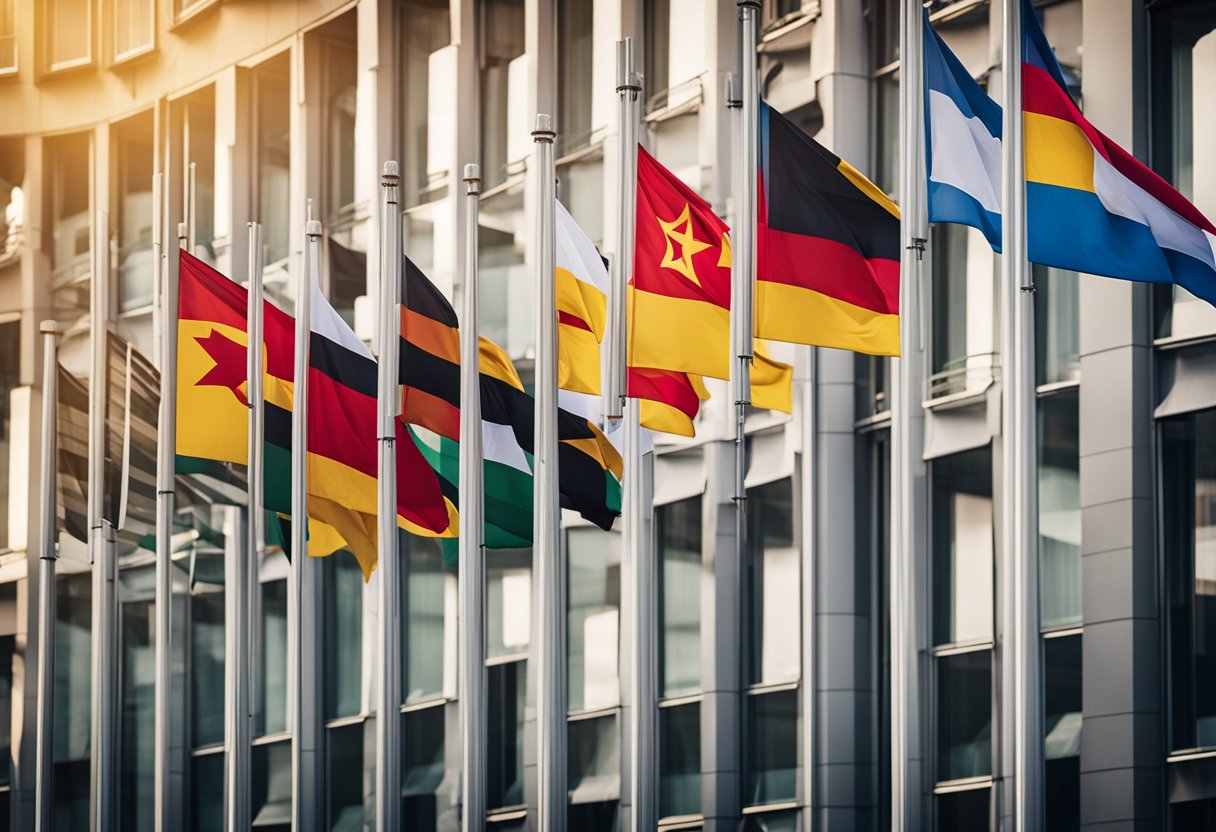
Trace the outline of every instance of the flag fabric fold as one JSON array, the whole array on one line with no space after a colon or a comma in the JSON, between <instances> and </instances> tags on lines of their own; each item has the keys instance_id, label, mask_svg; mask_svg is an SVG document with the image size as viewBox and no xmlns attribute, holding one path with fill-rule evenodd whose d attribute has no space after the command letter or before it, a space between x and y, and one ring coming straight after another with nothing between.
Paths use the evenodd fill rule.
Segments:
<instances>
[{"instance_id":1,"label":"flag fabric fold","mask_svg":"<svg viewBox=\"0 0 1216 832\"><path fill-rule=\"evenodd\" d=\"M899 209L884 193L849 164L827 150L763 101L760 110L760 190L758 207L755 335L765 339L846 349L877 355L898 355L900 350L898 313L900 240Z\"/></svg>"},{"instance_id":2,"label":"flag fabric fold","mask_svg":"<svg viewBox=\"0 0 1216 832\"><path fill-rule=\"evenodd\" d=\"M593 242L559 201L555 205L556 305L558 317L558 385L560 389L598 396L601 391L600 345L605 333L609 282L607 268Z\"/></svg>"}]
</instances>

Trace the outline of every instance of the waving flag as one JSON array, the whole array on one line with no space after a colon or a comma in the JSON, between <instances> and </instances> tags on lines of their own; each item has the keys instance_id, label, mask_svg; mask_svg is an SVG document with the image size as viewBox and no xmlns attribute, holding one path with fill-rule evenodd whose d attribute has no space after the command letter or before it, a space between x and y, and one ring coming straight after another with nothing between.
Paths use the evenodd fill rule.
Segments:
<instances>
[{"instance_id":1,"label":"waving flag","mask_svg":"<svg viewBox=\"0 0 1216 832\"><path fill-rule=\"evenodd\" d=\"M556 202L556 301L558 316L558 385L560 389L599 396L601 390L600 345L604 336L607 310L608 274L604 262L594 244L561 203Z\"/></svg>"},{"instance_id":2,"label":"waving flag","mask_svg":"<svg viewBox=\"0 0 1216 832\"><path fill-rule=\"evenodd\" d=\"M898 307L900 243L899 209L884 193L845 161L828 151L779 113L763 102L760 111L761 190L758 214L756 287L756 336L772 340L839 348L879 355L900 354Z\"/></svg>"},{"instance_id":3,"label":"waving flag","mask_svg":"<svg viewBox=\"0 0 1216 832\"><path fill-rule=\"evenodd\" d=\"M1029 259L1035 263L1124 279L1178 285L1216 306L1216 227L1167 182L1091 125L1084 117L1069 94L1063 75L1030 3L1023 5L1023 94L1026 190Z\"/></svg>"},{"instance_id":4,"label":"waving flag","mask_svg":"<svg viewBox=\"0 0 1216 832\"><path fill-rule=\"evenodd\" d=\"M928 174L928 221L949 222L971 226L981 231L995 251L1001 251L1001 154L1002 112L1000 107L988 96L932 27L926 10L924 14L924 87L926 166Z\"/></svg>"}]
</instances>

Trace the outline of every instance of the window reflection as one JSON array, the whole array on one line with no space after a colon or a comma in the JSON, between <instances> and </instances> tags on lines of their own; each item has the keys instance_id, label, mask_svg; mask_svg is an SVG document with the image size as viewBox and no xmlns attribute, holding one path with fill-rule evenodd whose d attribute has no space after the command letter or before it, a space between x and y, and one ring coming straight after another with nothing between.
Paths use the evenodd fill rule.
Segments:
<instances>
[{"instance_id":1,"label":"window reflection","mask_svg":"<svg viewBox=\"0 0 1216 832\"><path fill-rule=\"evenodd\" d=\"M252 802L254 813L253 827L259 830L265 829L274 832L290 832L292 793L291 768L291 742L287 740L254 747L252 757Z\"/></svg>"},{"instance_id":2,"label":"window reflection","mask_svg":"<svg viewBox=\"0 0 1216 832\"><path fill-rule=\"evenodd\" d=\"M1034 270L1035 333L1036 383L1041 385L1075 381L1080 379L1079 350L1079 278L1076 272L1035 265Z\"/></svg>"},{"instance_id":3,"label":"window reflection","mask_svg":"<svg viewBox=\"0 0 1216 832\"><path fill-rule=\"evenodd\" d=\"M956 644L991 638L993 622L993 575L994 551L991 448L986 447L934 460L931 464L934 638L936 644Z\"/></svg>"},{"instance_id":4,"label":"window reflection","mask_svg":"<svg viewBox=\"0 0 1216 832\"><path fill-rule=\"evenodd\" d=\"M291 125L290 77L291 54L288 50L260 65L254 70L253 81L256 135L256 220L262 224L262 238L267 265L286 259L289 251L289 232Z\"/></svg>"},{"instance_id":5,"label":"window reflection","mask_svg":"<svg viewBox=\"0 0 1216 832\"><path fill-rule=\"evenodd\" d=\"M1081 529L1079 466L1079 395L1073 388L1039 400L1039 532L1040 614L1043 627L1080 624L1082 616Z\"/></svg>"},{"instance_id":6,"label":"window reflection","mask_svg":"<svg viewBox=\"0 0 1216 832\"><path fill-rule=\"evenodd\" d=\"M496 550L493 558L488 558L486 562L487 588L487 657L491 659L523 653L528 649L531 632L531 598L532 582L530 549Z\"/></svg>"},{"instance_id":7,"label":"window reflection","mask_svg":"<svg viewBox=\"0 0 1216 832\"><path fill-rule=\"evenodd\" d=\"M614 706L618 704L620 687L618 670L620 584L620 536L591 528L572 528L567 532L568 580L568 660L569 710L573 712Z\"/></svg>"},{"instance_id":8,"label":"window reflection","mask_svg":"<svg viewBox=\"0 0 1216 832\"><path fill-rule=\"evenodd\" d=\"M364 757L364 723L358 723L330 729L326 732L327 746L327 769L329 830L356 830L363 828L364 816L363 796L365 791L364 774L366 767Z\"/></svg>"},{"instance_id":9,"label":"window reflection","mask_svg":"<svg viewBox=\"0 0 1216 832\"><path fill-rule=\"evenodd\" d=\"M576 814L591 814L593 820L603 813L595 808L613 804L619 799L621 763L618 720L614 713L606 716L589 719L571 719L568 724L568 782L571 822Z\"/></svg>"},{"instance_id":10,"label":"window reflection","mask_svg":"<svg viewBox=\"0 0 1216 832\"><path fill-rule=\"evenodd\" d=\"M403 62L401 86L405 101L401 108L403 157L402 186L404 205L408 208L441 196L446 183L448 148L430 148L431 120L442 113L446 117L455 97L455 73L450 70L454 51L448 48L451 42L451 17L448 0L409 0L401 5L401 53Z\"/></svg>"},{"instance_id":11,"label":"window reflection","mask_svg":"<svg viewBox=\"0 0 1216 832\"><path fill-rule=\"evenodd\" d=\"M0 547L7 547L9 543L9 484L10 456L14 438L12 428L13 415L10 404L12 391L20 385L21 337L21 323L19 320L0 324ZM24 440L18 438L18 443Z\"/></svg>"},{"instance_id":12,"label":"window reflection","mask_svg":"<svg viewBox=\"0 0 1216 832\"><path fill-rule=\"evenodd\" d=\"M324 680L325 716L331 718L356 715L360 712L360 695L362 679L362 650L363 577L358 562L352 554L344 550L323 559L323 598L325 666Z\"/></svg>"},{"instance_id":13,"label":"window reflection","mask_svg":"<svg viewBox=\"0 0 1216 832\"><path fill-rule=\"evenodd\" d=\"M407 568L402 570L402 597L405 634L402 640L404 677L402 689L407 703L442 695L444 691L445 649L445 619L450 600L449 596L454 590L454 575L445 570L441 546L438 540L402 536L402 548L407 554Z\"/></svg>"},{"instance_id":14,"label":"window reflection","mask_svg":"<svg viewBox=\"0 0 1216 832\"><path fill-rule=\"evenodd\" d=\"M668 695L678 692L699 689L701 685L700 653L701 645L701 533L702 511L701 496L655 508L655 520L661 569L660 608L662 638L661 649L661 693Z\"/></svg>"},{"instance_id":15,"label":"window reflection","mask_svg":"<svg viewBox=\"0 0 1216 832\"><path fill-rule=\"evenodd\" d=\"M448 794L440 788L444 775L445 707L441 705L408 712L401 716L403 733L402 760L403 817L408 818L412 829L418 832L436 832L440 826L440 817L452 812Z\"/></svg>"},{"instance_id":16,"label":"window reflection","mask_svg":"<svg viewBox=\"0 0 1216 832\"><path fill-rule=\"evenodd\" d=\"M768 683L798 679L800 672L800 574L798 550L794 545L793 491L792 479L788 478L748 490L748 555L750 592L749 621L751 644L749 651L751 683Z\"/></svg>"},{"instance_id":17,"label":"window reflection","mask_svg":"<svg viewBox=\"0 0 1216 832\"><path fill-rule=\"evenodd\" d=\"M593 73L593 60L595 48L592 37L595 6L594 0L558 0L556 8L557 25L558 99L557 110L558 156L566 155L589 144L592 130Z\"/></svg>"},{"instance_id":18,"label":"window reflection","mask_svg":"<svg viewBox=\"0 0 1216 832\"><path fill-rule=\"evenodd\" d=\"M1074 830L1080 828L1080 762L1082 730L1082 637L1077 635L1043 639L1043 662L1045 682L1044 710L1045 812L1048 830Z\"/></svg>"},{"instance_id":19,"label":"window reflection","mask_svg":"<svg viewBox=\"0 0 1216 832\"><path fill-rule=\"evenodd\" d=\"M191 715L192 747L223 743L224 736L223 709L223 697L215 694L224 689L225 644L224 639L224 618L225 596L221 588L199 591L190 598Z\"/></svg>"},{"instance_id":20,"label":"window reflection","mask_svg":"<svg viewBox=\"0 0 1216 832\"><path fill-rule=\"evenodd\" d=\"M194 756L191 760L190 776L191 780L190 820L192 832L221 832L224 827L224 753L220 750L209 754Z\"/></svg>"},{"instance_id":21,"label":"window reflection","mask_svg":"<svg viewBox=\"0 0 1216 832\"><path fill-rule=\"evenodd\" d=\"M45 202L49 211L47 219L51 232L52 291L57 320L73 322L89 311L89 256L91 248L90 223L90 137L86 133L45 139L46 181L50 184Z\"/></svg>"},{"instance_id":22,"label":"window reflection","mask_svg":"<svg viewBox=\"0 0 1216 832\"><path fill-rule=\"evenodd\" d=\"M51 70L64 69L88 64L92 58L93 23L92 14L93 3L88 0L47 0L45 16L48 62Z\"/></svg>"},{"instance_id":23,"label":"window reflection","mask_svg":"<svg viewBox=\"0 0 1216 832\"><path fill-rule=\"evenodd\" d=\"M667 102L667 92L669 84L670 41L671 35L671 0L643 0L644 32L644 52L641 70L643 77L643 95L647 112L664 107Z\"/></svg>"},{"instance_id":24,"label":"window reflection","mask_svg":"<svg viewBox=\"0 0 1216 832\"><path fill-rule=\"evenodd\" d=\"M521 660L487 666L488 739L486 781L487 809L493 809L520 805L524 803L523 785L523 743L526 673L526 661Z\"/></svg>"},{"instance_id":25,"label":"window reflection","mask_svg":"<svg viewBox=\"0 0 1216 832\"><path fill-rule=\"evenodd\" d=\"M215 162L216 158L215 137L215 87L208 87L185 98L182 105L183 121L182 141L184 158L194 177L194 204L189 214L189 221L193 226L190 231L194 242L193 253L207 263L215 265Z\"/></svg>"},{"instance_id":26,"label":"window reflection","mask_svg":"<svg viewBox=\"0 0 1216 832\"><path fill-rule=\"evenodd\" d=\"M6 786L11 785L13 693L13 660L16 636L0 636L0 785ZM8 604L15 606L15 599Z\"/></svg>"},{"instance_id":27,"label":"window reflection","mask_svg":"<svg viewBox=\"0 0 1216 832\"><path fill-rule=\"evenodd\" d=\"M121 730L120 815L124 829L151 830L153 826L154 784L154 655L155 644L154 623L154 604L150 601L129 601L121 604Z\"/></svg>"},{"instance_id":28,"label":"window reflection","mask_svg":"<svg viewBox=\"0 0 1216 832\"><path fill-rule=\"evenodd\" d=\"M116 243L119 285L120 308L123 312L150 306L152 302L155 267L152 246L152 225L153 203L152 183L155 160L152 111L148 112L115 126L113 134L116 152L114 178L116 204L112 216L110 232Z\"/></svg>"},{"instance_id":29,"label":"window reflection","mask_svg":"<svg viewBox=\"0 0 1216 832\"><path fill-rule=\"evenodd\" d=\"M754 693L747 698L748 763L744 804L749 805L796 800L798 692L796 688L768 693Z\"/></svg>"},{"instance_id":30,"label":"window reflection","mask_svg":"<svg viewBox=\"0 0 1216 832\"><path fill-rule=\"evenodd\" d=\"M287 579L265 581L261 585L261 659L260 666L262 679L258 689L261 695L261 706L257 709L260 716L260 725L254 729L258 735L271 735L286 731L287 635Z\"/></svg>"},{"instance_id":31,"label":"window reflection","mask_svg":"<svg viewBox=\"0 0 1216 832\"><path fill-rule=\"evenodd\" d=\"M520 137L511 138L514 125L524 129L525 137L532 125L515 125L508 105L511 100L520 100L526 88L527 70L525 51L524 0L486 0L481 5L481 84L482 166L483 188L491 188L507 179L508 163L520 158L526 150Z\"/></svg>"},{"instance_id":32,"label":"window reflection","mask_svg":"<svg viewBox=\"0 0 1216 832\"><path fill-rule=\"evenodd\" d=\"M699 814L701 808L700 702L662 708L659 712L660 778L659 810L662 817Z\"/></svg>"},{"instance_id":33,"label":"window reflection","mask_svg":"<svg viewBox=\"0 0 1216 832\"><path fill-rule=\"evenodd\" d=\"M935 828L941 832L956 832L956 830L987 829L989 825L991 789L986 787L938 794L935 799Z\"/></svg>"},{"instance_id":34,"label":"window reflection","mask_svg":"<svg viewBox=\"0 0 1216 832\"><path fill-rule=\"evenodd\" d=\"M937 780L949 781L992 774L991 743L992 705L991 700L991 650L977 651L936 657L937 734Z\"/></svg>"},{"instance_id":35,"label":"window reflection","mask_svg":"<svg viewBox=\"0 0 1216 832\"><path fill-rule=\"evenodd\" d=\"M969 227L946 223L933 225L931 234L932 288L932 326L930 396L937 397L981 389L992 377L996 307L995 287L996 283L995 257L987 241L980 232Z\"/></svg>"}]
</instances>

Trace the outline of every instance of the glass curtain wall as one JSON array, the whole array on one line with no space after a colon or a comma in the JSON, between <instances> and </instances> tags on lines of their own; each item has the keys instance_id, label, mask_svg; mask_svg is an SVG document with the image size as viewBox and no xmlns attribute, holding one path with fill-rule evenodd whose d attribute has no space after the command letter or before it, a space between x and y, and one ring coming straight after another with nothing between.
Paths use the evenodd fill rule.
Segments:
<instances>
[{"instance_id":1,"label":"glass curtain wall","mask_svg":"<svg viewBox=\"0 0 1216 832\"><path fill-rule=\"evenodd\" d=\"M88 314L91 237L90 209L91 143L89 133L80 133L44 139L46 166L43 179L49 186L44 202L47 212L46 222L51 234L52 299L56 318L63 323L73 324Z\"/></svg>"},{"instance_id":2,"label":"glass curtain wall","mask_svg":"<svg viewBox=\"0 0 1216 832\"><path fill-rule=\"evenodd\" d=\"M155 641L154 572L149 565L122 570L121 577L119 686L120 690L120 741L119 810L123 830L152 830L154 826L154 741Z\"/></svg>"},{"instance_id":3,"label":"glass curtain wall","mask_svg":"<svg viewBox=\"0 0 1216 832\"><path fill-rule=\"evenodd\" d=\"M55 827L57 831L82 832L89 829L89 787L91 734L91 573L86 571L60 575L57 580L55 694L53 729Z\"/></svg>"},{"instance_id":4,"label":"glass curtain wall","mask_svg":"<svg viewBox=\"0 0 1216 832\"><path fill-rule=\"evenodd\" d=\"M114 151L112 180L114 197L109 230L116 247L119 288L119 308L121 312L151 309L155 268L152 247L153 183L155 152L153 112L149 111L115 125L111 133Z\"/></svg>"},{"instance_id":5,"label":"glass curtain wall","mask_svg":"<svg viewBox=\"0 0 1216 832\"><path fill-rule=\"evenodd\" d=\"M253 616L255 634L252 700L254 704L252 770L252 802L255 828L281 829L289 820L292 794L290 776L290 738L287 719L288 637L287 621L290 563L280 548L272 547L262 557L259 572L259 585L255 588ZM348 616L340 622L335 620L331 591L323 595L322 612L324 625L349 640L352 628ZM339 696L328 683L324 689L326 707ZM321 577L327 589L332 585L323 563ZM332 684L334 688L350 684L347 679ZM354 648L354 662L358 665L359 648ZM324 562L346 556L341 552ZM286 775L275 767L286 766ZM322 661L329 662L328 652Z\"/></svg>"},{"instance_id":6,"label":"glass curtain wall","mask_svg":"<svg viewBox=\"0 0 1216 832\"><path fill-rule=\"evenodd\" d=\"M255 220L261 223L265 263L269 273L271 266L287 260L289 251L291 131L291 52L285 51L254 68L252 78L255 136ZM271 275L267 273L268 293L271 288Z\"/></svg>"},{"instance_id":7,"label":"glass curtain wall","mask_svg":"<svg viewBox=\"0 0 1216 832\"><path fill-rule=\"evenodd\" d=\"M193 170L194 182L194 205L190 214L192 222L193 254L209 264L216 265L215 228L215 171L216 157L215 134L215 90L213 85L186 96L181 106L183 157L186 162L186 176Z\"/></svg>"},{"instance_id":8,"label":"glass curtain wall","mask_svg":"<svg viewBox=\"0 0 1216 832\"><path fill-rule=\"evenodd\" d=\"M224 690L225 674L225 596L223 584L223 549L211 546L197 548L193 554L195 579L190 587L187 605L189 618L186 651L188 659L188 746L191 750L189 782L192 827L199 832L219 832L223 827L224 774L225 770L223 704L224 697L216 693Z\"/></svg>"},{"instance_id":9,"label":"glass curtain wall","mask_svg":"<svg viewBox=\"0 0 1216 832\"><path fill-rule=\"evenodd\" d=\"M596 47L592 37L595 7L593 0L558 0L556 9L557 25L557 133L556 152L559 157L572 153L590 144L592 129L592 107L593 95L592 82L593 60Z\"/></svg>"},{"instance_id":10,"label":"glass curtain wall","mask_svg":"<svg viewBox=\"0 0 1216 832\"><path fill-rule=\"evenodd\" d=\"M486 624L488 731L487 762L487 808L491 817L522 808L524 803L524 726L526 695L527 663L531 632L532 554L530 549L496 550L486 564Z\"/></svg>"},{"instance_id":11,"label":"glass curtain wall","mask_svg":"<svg viewBox=\"0 0 1216 832\"><path fill-rule=\"evenodd\" d=\"M929 395L933 398L983 390L992 378L997 318L995 255L986 239L976 229L954 224L938 223L930 231L932 254L932 321L930 351L931 373Z\"/></svg>"}]
</instances>

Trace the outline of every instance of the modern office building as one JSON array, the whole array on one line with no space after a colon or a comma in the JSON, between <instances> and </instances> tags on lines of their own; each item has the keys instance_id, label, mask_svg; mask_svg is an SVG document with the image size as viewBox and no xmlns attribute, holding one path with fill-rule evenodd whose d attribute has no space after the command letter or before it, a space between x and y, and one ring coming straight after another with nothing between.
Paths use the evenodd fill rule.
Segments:
<instances>
[{"instance_id":1,"label":"modern office building","mask_svg":"<svg viewBox=\"0 0 1216 832\"><path fill-rule=\"evenodd\" d=\"M90 282L105 281L115 331L154 359L153 173L165 173L169 229L188 221L196 255L242 281L249 220L262 222L268 296L291 310L310 203L325 232L324 291L365 338L376 284L380 163L401 160L405 250L448 293L457 292L465 232L459 224L463 163L481 164L481 331L505 346L529 379L534 327L532 120L537 111L556 115L559 196L606 253L612 253L616 200L615 40L632 35L644 77L644 144L730 220L735 173L727 75L738 67L736 3L716 0L0 0L0 831L33 829L39 532L40 321L59 321L63 366L87 375ZM729 519L733 449L725 385L705 407L697 440L658 439L654 462L653 562L645 564L658 620L658 800L663 830L886 830L892 825L891 360L791 346L775 353L796 365L794 415L757 410L748 415L750 554L738 564ZM1180 291L1036 268L1040 601L1046 828L1216 829L1216 310ZM932 230L918 304L926 371L912 395L924 537L909 553L916 596L907 769L910 829L993 830L1010 809L1002 607L1001 297L998 262L979 232L945 225ZM1202 0L1066 0L1034 3L1086 116L1216 218L1216 5ZM761 84L770 103L897 196L900 62L897 0L763 0ZM619 537L567 517L570 830L628 830L630 622ZM178 829L221 830L224 783L225 560L241 556L240 510L217 505L174 561L171 799ZM455 578L436 542L409 538L402 549L402 750L404 814L413 830L456 830L460 813ZM318 708L320 829L355 830L374 823L377 578L365 585L353 556L326 558L310 614L320 622ZM537 803L532 553L518 549L487 554L488 830L534 829ZM153 553L120 540L117 740L119 829L153 829ZM65 533L60 540L54 754L56 831L89 829L91 569L86 548ZM253 827L288 829L292 788L287 703L288 561L278 549L264 555L253 600ZM980 82L1000 90L1000 2L932 0L933 23ZM352 272L342 251L368 252L369 273Z\"/></svg>"}]
</instances>

